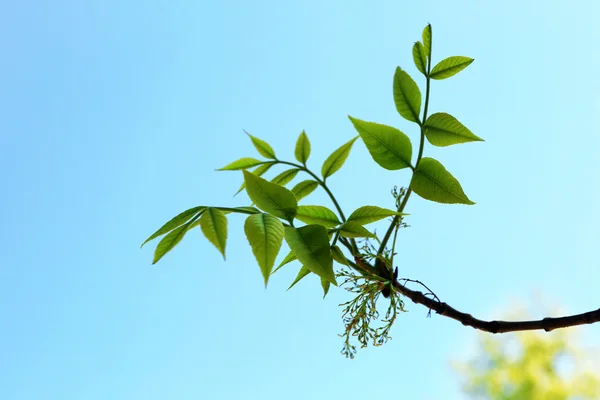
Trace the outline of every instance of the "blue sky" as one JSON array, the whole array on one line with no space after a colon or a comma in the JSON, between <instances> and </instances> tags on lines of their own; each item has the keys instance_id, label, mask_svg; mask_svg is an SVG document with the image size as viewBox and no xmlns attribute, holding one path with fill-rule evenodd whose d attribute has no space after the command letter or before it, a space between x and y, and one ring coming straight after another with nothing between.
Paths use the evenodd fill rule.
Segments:
<instances>
[{"instance_id":1,"label":"blue sky","mask_svg":"<svg viewBox=\"0 0 600 400\"><path fill-rule=\"evenodd\" d=\"M4 194L0 199L3 262L0 283L0 397L6 399L301 399L366 398L459 399L463 397L448 360L464 358L478 336L471 330L443 317L425 318L427 309L411 303L394 328L392 341L382 347L362 350L352 362L340 356L342 324L338 304L349 299L343 290L334 290L322 301L320 283L312 276L286 292L298 269L291 265L274 276L266 291L243 232L243 218L231 216L226 262L197 230L159 263L151 267L153 245L138 249L145 238L176 213L196 205L245 205L245 197L232 198L242 174L213 171L239 157L257 155L242 129L270 142L281 157L292 158L295 139L304 128L314 146L309 165L317 170L330 152L356 135L346 115L396 126L416 141L416 128L395 113L391 88L394 68L401 65L422 85L412 61L411 47L427 23L432 23L434 62L451 55L473 56L475 63L454 78L433 83L431 110L452 113L486 142L440 149L427 146L425 154L438 158L461 182L475 206L441 205L412 197L406 210L412 214L400 239L400 275L425 281L443 301L486 320L502 316L515 299L528 300L537 290L572 314L597 308L599 203L600 93L597 16L600 10L598 2L485 2L311 1L295 2L91 1L7 2L0 7L0 122L0 168ZM331 178L331 186L347 212L367 203L391 208L390 188L408 183L408 171L383 171L371 159L363 144L357 142L345 167ZM575 329L597 347L600 329L588 326ZM329 204L320 192L308 202Z\"/></svg>"}]
</instances>

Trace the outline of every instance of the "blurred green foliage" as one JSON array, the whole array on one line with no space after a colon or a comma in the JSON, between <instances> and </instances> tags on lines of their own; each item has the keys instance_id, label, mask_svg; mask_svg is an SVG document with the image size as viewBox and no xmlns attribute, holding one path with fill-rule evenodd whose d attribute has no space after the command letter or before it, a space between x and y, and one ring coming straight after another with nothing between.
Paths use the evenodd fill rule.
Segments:
<instances>
[{"instance_id":1,"label":"blurred green foliage","mask_svg":"<svg viewBox=\"0 0 600 400\"><path fill-rule=\"evenodd\" d=\"M549 333L541 332L522 332L498 336L482 335L479 344L478 355L467 362L454 365L465 379L463 389L472 399L515 400L582 400L600 399L600 371L597 364L596 369L586 368L587 361L600 361L597 352L593 357L590 350L582 350L572 331L560 330Z\"/></svg>"}]
</instances>

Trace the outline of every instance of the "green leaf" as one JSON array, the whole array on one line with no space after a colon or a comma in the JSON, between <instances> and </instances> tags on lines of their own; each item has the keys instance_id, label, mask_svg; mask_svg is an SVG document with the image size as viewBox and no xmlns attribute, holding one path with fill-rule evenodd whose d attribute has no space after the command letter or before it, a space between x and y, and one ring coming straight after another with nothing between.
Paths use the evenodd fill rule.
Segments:
<instances>
[{"instance_id":1,"label":"green leaf","mask_svg":"<svg viewBox=\"0 0 600 400\"><path fill-rule=\"evenodd\" d=\"M195 228L200 226L200 221L198 218L196 221L191 224L188 228L188 230L190 230L195 229Z\"/></svg>"},{"instance_id":2,"label":"green leaf","mask_svg":"<svg viewBox=\"0 0 600 400\"><path fill-rule=\"evenodd\" d=\"M142 247L148 242L158 237L163 235L180 226L189 220L200 212L206 209L206 206L197 206L182 212L170 220L166 223L153 234L148 238L147 238L141 246Z\"/></svg>"},{"instance_id":3,"label":"green leaf","mask_svg":"<svg viewBox=\"0 0 600 400\"><path fill-rule=\"evenodd\" d=\"M225 260L225 251L227 235L227 220L225 214L221 211L212 207L208 207L200 218L200 226L204 235L221 253Z\"/></svg>"},{"instance_id":4,"label":"green leaf","mask_svg":"<svg viewBox=\"0 0 600 400\"><path fill-rule=\"evenodd\" d=\"M451 204L475 204L465 194L460 184L444 167L440 162L432 158L422 158L414 173L410 186L412 190L422 198L440 203Z\"/></svg>"},{"instance_id":5,"label":"green leaf","mask_svg":"<svg viewBox=\"0 0 600 400\"><path fill-rule=\"evenodd\" d=\"M327 295L330 287L330 282L322 278L321 279L321 283L324 293L323 299Z\"/></svg>"},{"instance_id":6,"label":"green leaf","mask_svg":"<svg viewBox=\"0 0 600 400\"><path fill-rule=\"evenodd\" d=\"M378 221L382 219L390 216L401 215L406 215L406 214L388 209L383 208L376 206L363 206L354 211L348 218L347 222L355 222L359 224L363 225Z\"/></svg>"},{"instance_id":7,"label":"green leaf","mask_svg":"<svg viewBox=\"0 0 600 400\"><path fill-rule=\"evenodd\" d=\"M342 167L350 152L352 146L354 142L358 137L358 136L346 143L333 152L325 161L322 167L322 171L321 172L324 179L332 175L336 172Z\"/></svg>"},{"instance_id":8,"label":"green leaf","mask_svg":"<svg viewBox=\"0 0 600 400\"><path fill-rule=\"evenodd\" d=\"M272 275L284 266L293 261L297 259L295 255L291 250L281 262L278 266L278 267L273 270L271 274Z\"/></svg>"},{"instance_id":9,"label":"green leaf","mask_svg":"<svg viewBox=\"0 0 600 400\"><path fill-rule=\"evenodd\" d=\"M257 176L261 176L269 170L276 163L272 162L267 162L265 163L260 165L252 171L253 174ZM246 186L244 181L240 187L238 191L234 194L234 197L247 187Z\"/></svg>"},{"instance_id":10,"label":"green leaf","mask_svg":"<svg viewBox=\"0 0 600 400\"><path fill-rule=\"evenodd\" d=\"M275 260L283 242L284 230L282 222L275 217L268 214L256 214L248 217L245 222L244 229L247 239L251 246L254 255L260 267L266 286L274 264Z\"/></svg>"},{"instance_id":11,"label":"green leaf","mask_svg":"<svg viewBox=\"0 0 600 400\"><path fill-rule=\"evenodd\" d=\"M335 213L328 208L324 206L312 205L304 205L302 206L298 206L295 218L307 224L316 224L321 225L327 228L333 228L341 223Z\"/></svg>"},{"instance_id":12,"label":"green leaf","mask_svg":"<svg viewBox=\"0 0 600 400\"><path fill-rule=\"evenodd\" d=\"M299 170L300 169L294 168L282 172L272 179L271 182L279 185L284 186L292 180L293 180L299 171Z\"/></svg>"},{"instance_id":13,"label":"green leaf","mask_svg":"<svg viewBox=\"0 0 600 400\"><path fill-rule=\"evenodd\" d=\"M183 238L191 226L195 221L198 216L181 226L173 230L162 239L157 246L154 253L154 258L152 264L156 264L162 257L176 246Z\"/></svg>"},{"instance_id":14,"label":"green leaf","mask_svg":"<svg viewBox=\"0 0 600 400\"><path fill-rule=\"evenodd\" d=\"M217 171L232 170L243 170L265 163L265 161L261 161L254 158L248 157L244 157L233 162L217 170Z\"/></svg>"},{"instance_id":15,"label":"green leaf","mask_svg":"<svg viewBox=\"0 0 600 400\"><path fill-rule=\"evenodd\" d=\"M347 260L341 249L336 245L332 246L331 247L331 254L333 259L340 264L348 266L349 265Z\"/></svg>"},{"instance_id":16,"label":"green leaf","mask_svg":"<svg viewBox=\"0 0 600 400\"><path fill-rule=\"evenodd\" d=\"M243 171L244 175L244 180L246 184L246 189L250 198L260 209L277 217L288 220L292 220L296 212L297 202L293 193L287 189L279 185L267 181L247 171Z\"/></svg>"},{"instance_id":17,"label":"green leaf","mask_svg":"<svg viewBox=\"0 0 600 400\"><path fill-rule=\"evenodd\" d=\"M432 37L432 29L431 24L428 24L424 29L422 35L423 42L424 46L424 51L427 56L430 60L431 59Z\"/></svg>"},{"instance_id":18,"label":"green leaf","mask_svg":"<svg viewBox=\"0 0 600 400\"><path fill-rule=\"evenodd\" d=\"M454 117L446 113L435 113L428 118L424 125L424 132L429 142L433 145L443 147L455 144L476 141L482 141L484 140L475 135L467 128L463 125Z\"/></svg>"},{"instance_id":19,"label":"green leaf","mask_svg":"<svg viewBox=\"0 0 600 400\"><path fill-rule=\"evenodd\" d=\"M297 160L303 164L306 164L311 152L311 147L310 142L305 132L306 131L302 131L298 138L295 149L295 156Z\"/></svg>"},{"instance_id":20,"label":"green leaf","mask_svg":"<svg viewBox=\"0 0 600 400\"><path fill-rule=\"evenodd\" d=\"M225 214L233 213L248 214L259 214L262 212L261 211L254 207L243 206L241 207L232 207L234 208L226 207L213 207L221 211Z\"/></svg>"},{"instance_id":21,"label":"green leaf","mask_svg":"<svg viewBox=\"0 0 600 400\"><path fill-rule=\"evenodd\" d=\"M469 65L475 60L469 57L459 56L453 56L445 59L439 62L432 70L430 74L430 78L434 79L439 80L445 79L457 74Z\"/></svg>"},{"instance_id":22,"label":"green leaf","mask_svg":"<svg viewBox=\"0 0 600 400\"><path fill-rule=\"evenodd\" d=\"M330 249L328 235L326 228L320 225L309 225L299 228L289 227L285 226L285 239L291 249L301 263L312 272L329 281L337 286L335 279L333 268L333 261Z\"/></svg>"},{"instance_id":23,"label":"green leaf","mask_svg":"<svg viewBox=\"0 0 600 400\"><path fill-rule=\"evenodd\" d=\"M349 116L349 117L355 128L359 133L374 161L384 168L390 170L396 170L405 168L411 166L412 146L409 138L403 133L395 128L377 123L363 121Z\"/></svg>"},{"instance_id":24,"label":"green leaf","mask_svg":"<svg viewBox=\"0 0 600 400\"><path fill-rule=\"evenodd\" d=\"M376 236L360 224L356 222L348 221L339 227L340 235L345 237L352 238L362 237L375 238Z\"/></svg>"},{"instance_id":25,"label":"green leaf","mask_svg":"<svg viewBox=\"0 0 600 400\"><path fill-rule=\"evenodd\" d=\"M259 153L264 157L272 159L276 159L276 157L275 153L273 149L267 142L252 135L245 131L244 131L250 138L253 144Z\"/></svg>"},{"instance_id":26,"label":"green leaf","mask_svg":"<svg viewBox=\"0 0 600 400\"><path fill-rule=\"evenodd\" d=\"M297 201L299 201L313 192L318 186L318 182L311 180L306 180L301 182L300 182L294 186L291 190L296 197Z\"/></svg>"},{"instance_id":27,"label":"green leaf","mask_svg":"<svg viewBox=\"0 0 600 400\"><path fill-rule=\"evenodd\" d=\"M312 272L307 268L304 266L302 266L297 276L293 282L287 290L290 290L292 287L306 276Z\"/></svg>"},{"instance_id":28,"label":"green leaf","mask_svg":"<svg viewBox=\"0 0 600 400\"><path fill-rule=\"evenodd\" d=\"M423 44L418 40L414 45L412 50L413 58L415 64L417 68L422 74L426 76L427 64L427 56Z\"/></svg>"},{"instance_id":29,"label":"green leaf","mask_svg":"<svg viewBox=\"0 0 600 400\"><path fill-rule=\"evenodd\" d=\"M393 88L394 99L397 111L404 118L413 122L419 123L420 119L421 95L420 91L416 83L407 72L403 71L400 67L397 67L394 77Z\"/></svg>"}]
</instances>

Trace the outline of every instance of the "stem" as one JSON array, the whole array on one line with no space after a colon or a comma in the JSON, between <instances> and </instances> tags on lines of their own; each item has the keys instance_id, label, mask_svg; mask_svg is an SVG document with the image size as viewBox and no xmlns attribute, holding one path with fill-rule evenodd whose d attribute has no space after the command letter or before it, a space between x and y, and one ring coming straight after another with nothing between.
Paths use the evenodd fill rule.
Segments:
<instances>
[{"instance_id":1,"label":"stem","mask_svg":"<svg viewBox=\"0 0 600 400\"><path fill-rule=\"evenodd\" d=\"M278 160L277 163L289 165L297 168L309 174L323 188L329 196L337 210L343 223L347 221L342 210L339 204L334 196L323 180L322 180L305 166L298 164L286 161Z\"/></svg>"},{"instance_id":2,"label":"stem","mask_svg":"<svg viewBox=\"0 0 600 400\"><path fill-rule=\"evenodd\" d=\"M425 134L424 131L424 125L427 118L430 93L430 77L429 77L431 69L431 58L429 55L428 60L428 65L426 79L426 93L423 117L420 123L420 141L419 150L413 173L417 170L419 164L422 158L424 147ZM378 251L378 255L382 255L393 231L395 226L400 221L401 216L396 215L385 234ZM403 212L412 191L410 183L409 186L401 204L397 211ZM392 253L393 255L394 248L392 248ZM412 178L411 183L412 185Z\"/></svg>"},{"instance_id":3,"label":"stem","mask_svg":"<svg viewBox=\"0 0 600 400\"><path fill-rule=\"evenodd\" d=\"M340 206L335 197L330 190L326 184L324 180L322 180L315 174L311 171L304 165L297 164L292 162L277 160L276 163L286 164L297 168L309 174L326 192L332 201L335 207L338 212L342 222L346 222L346 218ZM353 255L358 253L358 248L354 239L350 239L351 246L349 249Z\"/></svg>"},{"instance_id":4,"label":"stem","mask_svg":"<svg viewBox=\"0 0 600 400\"><path fill-rule=\"evenodd\" d=\"M337 241L340 236L340 233L341 232L337 231L333 239L331 246L334 246L335 245Z\"/></svg>"},{"instance_id":5,"label":"stem","mask_svg":"<svg viewBox=\"0 0 600 400\"><path fill-rule=\"evenodd\" d=\"M394 235L392 241L392 249L390 257L390 267L392 270L393 271L394 266L393 262L394 256L394 251L396 243L397 236L399 228L399 224L401 223L401 220L399 220L395 227L394 231Z\"/></svg>"},{"instance_id":6,"label":"stem","mask_svg":"<svg viewBox=\"0 0 600 400\"><path fill-rule=\"evenodd\" d=\"M339 241L354 255L354 253L352 253L352 247L350 243L347 238L339 236Z\"/></svg>"}]
</instances>

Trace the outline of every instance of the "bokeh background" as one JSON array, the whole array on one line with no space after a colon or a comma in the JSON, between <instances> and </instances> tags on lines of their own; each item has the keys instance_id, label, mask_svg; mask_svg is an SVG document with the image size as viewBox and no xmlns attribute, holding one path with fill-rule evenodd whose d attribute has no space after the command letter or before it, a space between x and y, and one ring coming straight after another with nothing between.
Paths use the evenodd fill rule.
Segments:
<instances>
[{"instance_id":1,"label":"bokeh background","mask_svg":"<svg viewBox=\"0 0 600 400\"><path fill-rule=\"evenodd\" d=\"M314 148L308 165L316 170L334 149L356 135L346 115L396 126L417 141L417 128L398 116L392 100L392 76L398 64L422 84L410 52L426 23L433 24L433 61L453 55L472 56L476 61L453 79L433 82L430 110L450 112L486 142L439 149L428 146L424 153L437 158L457 177L476 206L438 205L413 196L408 206L410 228L400 232L399 275L425 281L443 301L485 320L502 316L513 299L527 299L538 289L572 314L598 308L600 196L598 155L600 151L599 3L594 1L411 1L111 1L20 1L0 5L0 176L3 188L0 200L2 271L0 282L0 398L7 399L359 399L366 398L461 399L460 383L448 360L469 356L477 339L472 330L411 303L394 328L392 341L382 347L361 350L353 361L340 356L342 325L338 304L350 298L344 290L332 290L324 301L318 279L310 276L286 293L299 265L289 265L273 276L267 291L243 232L243 217L231 216L226 263L197 229L157 265L151 266L153 244L139 250L141 242L174 214L196 205L247 205L245 196L232 197L241 182L241 173L213 171L240 157L257 155L242 128L272 144L280 158L292 158L296 136L305 129ZM382 171L371 159L364 145L357 141L345 166L329 180L345 211L367 204L393 207L390 188L408 184L409 172ZM575 328L591 346L600 343L600 326ZM329 204L323 193L315 193L304 204Z\"/></svg>"}]
</instances>

